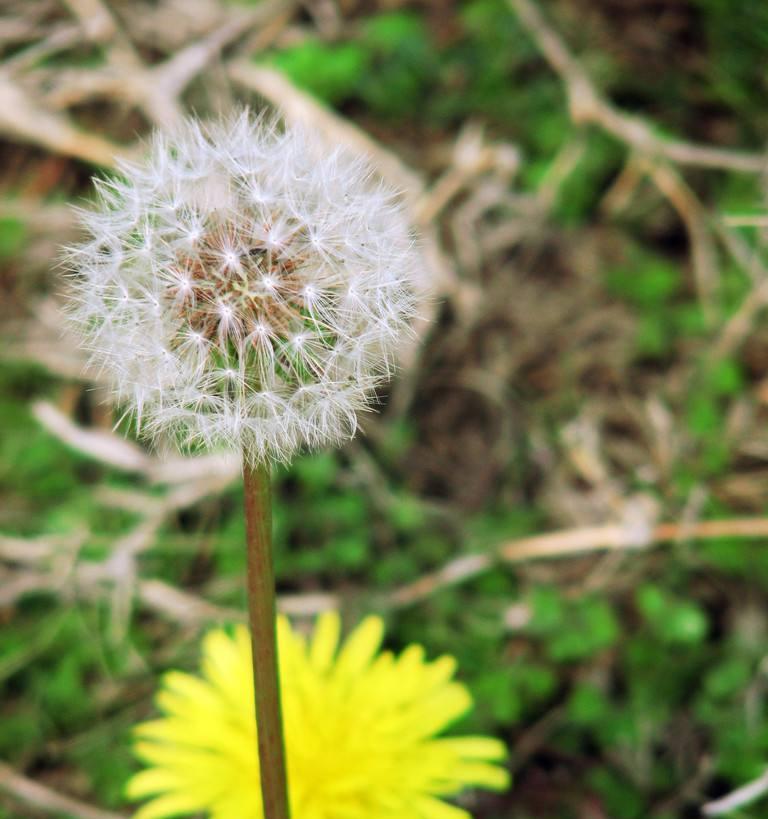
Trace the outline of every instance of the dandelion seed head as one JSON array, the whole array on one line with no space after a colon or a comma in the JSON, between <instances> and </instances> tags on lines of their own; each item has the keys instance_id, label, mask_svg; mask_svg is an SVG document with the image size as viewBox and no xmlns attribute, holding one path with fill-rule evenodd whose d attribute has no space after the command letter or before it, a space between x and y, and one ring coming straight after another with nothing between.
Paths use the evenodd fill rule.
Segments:
<instances>
[{"instance_id":1,"label":"dandelion seed head","mask_svg":"<svg viewBox=\"0 0 768 819\"><path fill-rule=\"evenodd\" d=\"M150 435L171 434L182 447L223 447L242 449L249 461L288 460L299 448L338 443L354 434L358 413L368 407L371 392L390 374L397 344L414 313L414 288L420 261L395 194L376 182L366 163L339 150L329 150L312 134L245 113L209 126L190 120L171 135L155 135L144 162L122 164L120 177L97 182L98 207L80 215L88 237L69 254L76 292L70 315L96 365L111 376L117 399L140 412L144 432Z\"/></svg>"}]
</instances>

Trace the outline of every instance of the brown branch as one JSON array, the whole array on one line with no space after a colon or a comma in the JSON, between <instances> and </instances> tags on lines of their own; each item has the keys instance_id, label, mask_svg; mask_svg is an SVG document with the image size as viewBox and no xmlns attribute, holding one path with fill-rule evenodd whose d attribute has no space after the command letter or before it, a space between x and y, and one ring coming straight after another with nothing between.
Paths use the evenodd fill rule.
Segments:
<instances>
[{"instance_id":1,"label":"brown branch","mask_svg":"<svg viewBox=\"0 0 768 819\"><path fill-rule=\"evenodd\" d=\"M702 813L706 816L722 816L733 812L750 804L768 793L768 769L757 778L751 782L716 800L711 801L702 806Z\"/></svg>"},{"instance_id":2,"label":"brown branch","mask_svg":"<svg viewBox=\"0 0 768 819\"><path fill-rule=\"evenodd\" d=\"M219 605L193 593L156 578L140 578L131 563L134 556L152 547L162 501L155 498L158 506L148 506L152 515L116 544L112 554L103 561L78 560L78 553L87 538L81 534L51 538L27 539L0 535L0 599L0 606L12 606L28 593L39 592L54 594L79 593L86 599L98 600L111 596L113 604L125 606L125 596L134 597L149 611L183 625L203 625L212 622L239 622L245 619L242 610ZM339 595L318 592L280 595L277 601L278 610L285 614L301 618L312 617L324 611L338 609L342 603ZM113 614L115 625L120 627L126 616L125 609ZM116 601L115 590L122 586L122 598ZM145 495L147 501L154 500Z\"/></svg>"},{"instance_id":3,"label":"brown branch","mask_svg":"<svg viewBox=\"0 0 768 819\"><path fill-rule=\"evenodd\" d=\"M116 20L108 6L101 0L64 0L65 5L69 7L70 12L77 18L87 39L100 44L109 44L108 59L113 62L119 62L136 67L142 64L133 44Z\"/></svg>"},{"instance_id":4,"label":"brown branch","mask_svg":"<svg viewBox=\"0 0 768 819\"><path fill-rule=\"evenodd\" d=\"M32 414L46 430L71 448L116 469L131 472L145 472L149 467L151 460L149 455L136 445L114 434L102 430L86 429L79 426L52 404L43 400L32 405Z\"/></svg>"},{"instance_id":5,"label":"brown branch","mask_svg":"<svg viewBox=\"0 0 768 819\"><path fill-rule=\"evenodd\" d=\"M82 819L126 819L126 815L97 808L68 796L63 795L20 774L8 765L0 762L0 788L15 799L37 810L53 814L65 814Z\"/></svg>"},{"instance_id":6,"label":"brown branch","mask_svg":"<svg viewBox=\"0 0 768 819\"><path fill-rule=\"evenodd\" d=\"M411 605L427 598L440 589L465 583L501 563L516 564L539 559L562 558L607 551L633 551L679 540L711 539L724 537L741 538L768 538L768 518L746 518L686 523L665 523L655 526L646 534L625 525L610 525L569 530L513 540L489 552L463 556L450 561L441 568L397 589L386 597L383 605L397 608Z\"/></svg>"},{"instance_id":7,"label":"brown branch","mask_svg":"<svg viewBox=\"0 0 768 819\"><path fill-rule=\"evenodd\" d=\"M426 224L434 221L455 196L476 178L491 171L496 171L501 178L507 181L517 172L520 162L519 150L509 145L495 145L487 142L481 129L477 124L471 123L458 134L453 150L452 162L442 176L437 179L428 190L423 191L415 205L414 210L418 222Z\"/></svg>"},{"instance_id":8,"label":"brown branch","mask_svg":"<svg viewBox=\"0 0 768 819\"><path fill-rule=\"evenodd\" d=\"M38 301L34 306L34 320L8 320L0 337L0 360L17 360L34 362L51 373L66 379L80 380L86 378L93 384L99 384L101 380L97 372L88 372L88 360L86 355L78 346L72 335L62 332L62 316L61 305L57 299L49 296ZM50 231L57 229L56 223L52 220Z\"/></svg>"},{"instance_id":9,"label":"brown branch","mask_svg":"<svg viewBox=\"0 0 768 819\"><path fill-rule=\"evenodd\" d=\"M246 616L242 610L218 605L203 598L158 579L139 580L137 588L138 598L144 606L158 614L183 625L197 625L215 622L246 622ZM281 613L297 617L313 617L325 611L339 609L341 601L338 596L331 594L299 594L279 595L277 599L277 608Z\"/></svg>"},{"instance_id":10,"label":"brown branch","mask_svg":"<svg viewBox=\"0 0 768 819\"><path fill-rule=\"evenodd\" d=\"M79 130L65 115L47 110L36 105L19 86L3 71L0 75L0 132L32 143L52 152L82 160L95 165L113 168L117 156L129 154L129 149L111 142L101 137Z\"/></svg>"},{"instance_id":11,"label":"brown branch","mask_svg":"<svg viewBox=\"0 0 768 819\"><path fill-rule=\"evenodd\" d=\"M176 501L170 505L174 508L183 508L200 499L201 494L212 494L225 488L240 475L239 460L234 454L218 453L191 457L175 456L165 459L155 456L117 434L104 430L81 427L50 402L40 401L32 405L32 413L45 429L67 446L110 467L121 471L142 473L152 484L182 484ZM184 501L185 493L191 493L189 499Z\"/></svg>"},{"instance_id":12,"label":"brown branch","mask_svg":"<svg viewBox=\"0 0 768 819\"><path fill-rule=\"evenodd\" d=\"M234 608L222 607L158 579L148 579L138 582L137 594L142 604L156 613L183 625L193 625L212 622L243 622L245 618L242 611Z\"/></svg>"},{"instance_id":13,"label":"brown branch","mask_svg":"<svg viewBox=\"0 0 768 819\"><path fill-rule=\"evenodd\" d=\"M288 3L284 0L273 0L269 2L260 3L257 10L248 11L240 10L204 38L183 48L160 65L149 69L138 84L131 84L135 95L135 101L157 125L166 127L174 125L183 115L180 98L187 86L199 74L217 57L227 45L240 38L258 23L284 12Z\"/></svg>"},{"instance_id":14,"label":"brown branch","mask_svg":"<svg viewBox=\"0 0 768 819\"><path fill-rule=\"evenodd\" d=\"M277 107L290 121L303 124L322 133L331 141L345 145L352 151L368 157L382 176L398 189L412 202L424 191L424 183L421 176L352 123L333 112L309 94L297 88L279 71L242 60L236 60L228 65L228 72L234 82L258 94Z\"/></svg>"},{"instance_id":15,"label":"brown branch","mask_svg":"<svg viewBox=\"0 0 768 819\"><path fill-rule=\"evenodd\" d=\"M643 119L623 112L602 97L582 67L561 38L546 20L533 0L508 0L511 7L534 40L545 58L561 78L568 94L571 118L576 123L597 125L645 156L660 157L685 165L729 170L747 173L762 173L768 169L768 158L763 154L706 146L659 136L654 126Z\"/></svg>"},{"instance_id":16,"label":"brown branch","mask_svg":"<svg viewBox=\"0 0 768 819\"><path fill-rule=\"evenodd\" d=\"M68 107L95 97L112 97L138 108L159 128L172 128L185 115L180 98L187 87L227 46L240 39L257 25L268 25L272 20L293 12L294 0L266 0L252 10L234 9L221 25L200 39L185 46L157 66L145 66L134 50L122 47L126 38L118 38L110 51L108 64L101 70L73 70L57 73L41 72L42 79L49 78L54 87L44 95L50 105L60 108ZM101 5L97 0L76 0L87 7L94 3Z\"/></svg>"},{"instance_id":17,"label":"brown branch","mask_svg":"<svg viewBox=\"0 0 768 819\"><path fill-rule=\"evenodd\" d=\"M718 286L718 268L717 255L713 240L708 229L707 216L697 197L673 167L668 162L656 162L642 161L641 165L659 190L668 200L678 213L685 226L688 236L697 291L704 315L710 323L714 318L714 304Z\"/></svg>"},{"instance_id":18,"label":"brown branch","mask_svg":"<svg viewBox=\"0 0 768 819\"><path fill-rule=\"evenodd\" d=\"M737 263L741 265L752 281L750 290L739 307L731 316L721 329L719 336L712 348L712 355L716 360L728 357L740 346L752 330L759 315L768 305L768 270L761 262L758 251L742 243L740 238L723 225L716 222L722 242Z\"/></svg>"},{"instance_id":19,"label":"brown branch","mask_svg":"<svg viewBox=\"0 0 768 819\"><path fill-rule=\"evenodd\" d=\"M738 309L730 318L724 326L716 343L713 348L713 358L722 359L732 354L749 334L753 327L759 313L768 306L768 277L754 285Z\"/></svg>"}]
</instances>

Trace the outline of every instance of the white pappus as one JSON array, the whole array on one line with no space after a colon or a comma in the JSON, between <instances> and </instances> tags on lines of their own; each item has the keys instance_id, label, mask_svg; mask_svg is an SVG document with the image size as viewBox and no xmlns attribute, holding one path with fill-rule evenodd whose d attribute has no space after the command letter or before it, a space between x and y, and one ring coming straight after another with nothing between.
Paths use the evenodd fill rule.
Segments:
<instances>
[{"instance_id":1,"label":"white pappus","mask_svg":"<svg viewBox=\"0 0 768 819\"><path fill-rule=\"evenodd\" d=\"M377 182L366 162L329 147L312 133L244 113L207 126L190 119L170 135L154 135L144 162L123 163L117 178L97 181L98 207L80 212L87 238L67 253L74 286L70 318L93 360L110 378L117 399L135 412L142 431L150 436L169 433L182 448L238 448L250 463L290 459L297 450L339 442L354 435L358 412L367 407L373 389L390 375L395 346L413 314L419 258L402 209L394 192Z\"/></svg>"}]
</instances>

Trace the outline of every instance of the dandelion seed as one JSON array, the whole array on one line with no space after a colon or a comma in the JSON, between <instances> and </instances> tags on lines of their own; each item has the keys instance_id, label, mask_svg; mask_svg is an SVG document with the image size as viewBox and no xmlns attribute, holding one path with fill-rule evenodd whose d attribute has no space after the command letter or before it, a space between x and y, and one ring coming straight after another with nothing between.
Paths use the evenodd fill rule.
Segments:
<instances>
[{"instance_id":1,"label":"dandelion seed","mask_svg":"<svg viewBox=\"0 0 768 819\"><path fill-rule=\"evenodd\" d=\"M319 143L314 135L244 114L208 127L189 120L171 136L155 135L144 163L123 163L121 178L98 182L99 208L80 214L89 237L70 254L75 283L72 317L96 365L112 377L116 398L141 415L146 435L171 434L183 448L200 446L241 449L250 463L290 459L298 449L342 442L355 428L357 414L368 407L371 391L391 373L394 351L414 312L414 287L419 261L403 214L394 194L373 182L371 170L359 160ZM239 374L214 404L198 400L221 370ZM280 414L253 413L262 390L279 399Z\"/></svg>"}]
</instances>

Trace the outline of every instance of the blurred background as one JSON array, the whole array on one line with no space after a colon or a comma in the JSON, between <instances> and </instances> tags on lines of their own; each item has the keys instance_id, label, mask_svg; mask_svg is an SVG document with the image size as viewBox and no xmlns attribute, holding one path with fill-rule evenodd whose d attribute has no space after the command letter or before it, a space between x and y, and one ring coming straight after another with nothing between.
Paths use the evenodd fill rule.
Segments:
<instances>
[{"instance_id":1,"label":"blurred background","mask_svg":"<svg viewBox=\"0 0 768 819\"><path fill-rule=\"evenodd\" d=\"M710 815L768 818L768 799L747 804L735 789L756 779L753 796L768 791L768 277L766 186L768 117L768 4L754 0L94 0L1 0L0 19L0 818L112 819L129 814L122 787L133 769L129 728L150 715L159 673L169 668L195 668L201 634L213 623L244 619L244 537L238 464L224 455L189 459L148 450L105 400L106 388L62 330L60 246L78 238L72 204L88 204L91 178L133 152L152 127L168 127L190 110L205 117L246 102L256 109L276 105L334 141L370 155L380 175L402 191L423 251L427 284L416 341L403 350L402 370L346 449L302 458L278 473L275 521L281 606L300 623L336 605L350 625L372 610L385 614L392 649L420 641L431 655L454 654L477 705L459 729L492 733L508 742L515 783L508 795L468 795L463 803L479 819L668 819Z\"/></svg>"}]
</instances>

